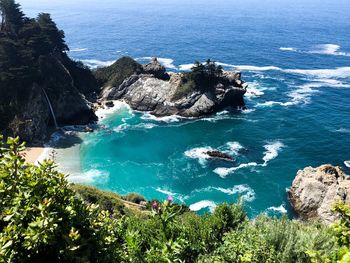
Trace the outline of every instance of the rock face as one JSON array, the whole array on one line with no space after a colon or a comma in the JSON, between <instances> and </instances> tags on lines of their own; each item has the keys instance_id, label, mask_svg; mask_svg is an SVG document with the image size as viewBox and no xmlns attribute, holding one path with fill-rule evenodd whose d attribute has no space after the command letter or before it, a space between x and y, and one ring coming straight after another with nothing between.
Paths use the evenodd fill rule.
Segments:
<instances>
[{"instance_id":1,"label":"rock face","mask_svg":"<svg viewBox=\"0 0 350 263\"><path fill-rule=\"evenodd\" d=\"M240 78L240 73L234 72L224 72L220 78L219 83L210 90L204 91L195 88L184 95L177 98L175 95L181 87L184 73L166 73L164 67L154 58L150 63L143 66L144 70L141 74L136 73L127 78L118 86L113 87L109 86L105 87L101 94L102 100L115 100L122 99L128 103L134 110L147 111L154 115L159 116L177 115L185 117L198 117L211 114L229 107L237 108L245 106L243 97L246 91L246 85Z\"/></svg>"},{"instance_id":2,"label":"rock face","mask_svg":"<svg viewBox=\"0 0 350 263\"><path fill-rule=\"evenodd\" d=\"M170 77L169 76L166 72L166 68L159 63L157 59L158 58L152 58L151 62L145 65L143 65L143 70L145 74L150 74L154 76L159 79L168 80L169 80Z\"/></svg>"},{"instance_id":3,"label":"rock face","mask_svg":"<svg viewBox=\"0 0 350 263\"><path fill-rule=\"evenodd\" d=\"M228 161L234 161L234 159L229 155L225 153L215 150L211 151L207 151L206 154L212 158L220 159Z\"/></svg>"},{"instance_id":4,"label":"rock face","mask_svg":"<svg viewBox=\"0 0 350 263\"><path fill-rule=\"evenodd\" d=\"M331 223L337 220L337 216L331 212L331 210L335 202L339 200L349 204L350 202L350 177L343 172L340 168L329 165L323 165L317 168L308 167L302 170L298 171L297 175L292 184L292 186L288 192L289 198L292 205L297 214L303 219L319 219L326 223Z\"/></svg>"},{"instance_id":5,"label":"rock face","mask_svg":"<svg viewBox=\"0 0 350 263\"><path fill-rule=\"evenodd\" d=\"M79 125L87 124L98 119L92 110L91 103L87 101L81 92L75 78L71 74L65 65L58 58L47 58L43 61L42 74L46 76L45 80L40 82L34 82L28 90L27 98L23 101L6 126L2 129L6 135L13 136L18 136L22 139L30 143L35 143L46 139L48 132L54 125L52 115L47 101L44 94L43 90L46 92L53 109L57 121L59 126L70 125ZM81 75L83 78L85 75Z\"/></svg>"}]
</instances>

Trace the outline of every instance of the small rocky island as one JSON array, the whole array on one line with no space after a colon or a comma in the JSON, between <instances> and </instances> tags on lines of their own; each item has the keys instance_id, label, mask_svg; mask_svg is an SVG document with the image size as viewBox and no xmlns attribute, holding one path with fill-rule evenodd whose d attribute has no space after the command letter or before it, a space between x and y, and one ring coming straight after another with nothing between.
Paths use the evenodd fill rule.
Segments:
<instances>
[{"instance_id":1,"label":"small rocky island","mask_svg":"<svg viewBox=\"0 0 350 263\"><path fill-rule=\"evenodd\" d=\"M247 86L241 79L241 74L236 72L222 71L224 70L209 59L205 64L195 63L191 71L187 72L175 73L171 72L167 73L165 67L160 64L155 57L151 62L145 65L141 65L130 58L124 57L119 60L109 67L98 69L95 74L96 78L103 86L100 101L120 100L121 99L128 103L134 110L147 111L156 116L160 116L177 115L185 117L198 117L214 113L229 107L236 108L238 107L243 108L245 105L243 97L246 91Z\"/></svg>"},{"instance_id":2,"label":"small rocky island","mask_svg":"<svg viewBox=\"0 0 350 263\"><path fill-rule=\"evenodd\" d=\"M337 201L341 201L350 205L350 177L343 172L340 167L335 167L328 164L315 168L307 167L302 170L298 171L297 175L292 184L292 186L288 191L289 198L292 206L301 219L307 220L310 219L319 219L326 223L332 223L338 219L336 215L331 211Z\"/></svg>"}]
</instances>

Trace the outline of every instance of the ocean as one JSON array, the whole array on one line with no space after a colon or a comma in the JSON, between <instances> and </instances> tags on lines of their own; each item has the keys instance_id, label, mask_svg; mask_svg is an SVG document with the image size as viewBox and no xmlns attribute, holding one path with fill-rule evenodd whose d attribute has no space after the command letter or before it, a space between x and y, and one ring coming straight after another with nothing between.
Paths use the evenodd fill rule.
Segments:
<instances>
[{"instance_id":1,"label":"ocean","mask_svg":"<svg viewBox=\"0 0 350 263\"><path fill-rule=\"evenodd\" d=\"M200 119L185 119L174 116L157 118L147 113L134 112L125 104L117 102L113 109L98 112L100 118L98 131L90 134L82 134L79 139L66 136L56 136L57 160L62 170L70 173L69 180L124 194L135 191L150 199L163 199L171 194L177 202L187 204L191 209L200 213L210 211L219 203L243 200L248 214L253 217L261 213L277 216L284 214L293 216L286 191L291 184L298 170L308 166L317 166L327 163L344 167L344 161L350 160L350 4L348 0L288 0L284 1L272 0L219 0L215 1L203 0L132 0L128 1L106 0L63 1L23 0L21 4L25 13L31 17L40 12L49 12L66 35L66 40L71 49L69 54L73 59L80 60L92 68L109 65L122 56L130 56L143 63L156 56L169 71L188 70L194 61L214 60L228 70L239 70L249 86L245 99L248 110L231 113L225 111ZM208 160L204 152L209 149L219 149L236 157L234 162Z\"/></svg>"}]
</instances>

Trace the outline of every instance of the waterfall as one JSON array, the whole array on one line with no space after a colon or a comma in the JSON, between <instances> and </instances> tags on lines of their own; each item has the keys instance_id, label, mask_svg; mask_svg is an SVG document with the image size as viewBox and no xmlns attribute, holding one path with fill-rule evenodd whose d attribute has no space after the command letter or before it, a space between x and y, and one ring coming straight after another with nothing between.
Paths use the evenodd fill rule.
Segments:
<instances>
[{"instance_id":1,"label":"waterfall","mask_svg":"<svg viewBox=\"0 0 350 263\"><path fill-rule=\"evenodd\" d=\"M44 94L50 110L54 123L56 129L58 129L59 128L57 123L56 119L51 103L47 94L44 88L42 86L41 88Z\"/></svg>"}]
</instances>

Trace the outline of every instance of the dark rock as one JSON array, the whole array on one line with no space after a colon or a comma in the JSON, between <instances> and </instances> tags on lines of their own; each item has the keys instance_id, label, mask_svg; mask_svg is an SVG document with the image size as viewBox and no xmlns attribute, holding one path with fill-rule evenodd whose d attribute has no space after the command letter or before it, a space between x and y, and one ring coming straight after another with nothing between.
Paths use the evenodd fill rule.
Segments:
<instances>
[{"instance_id":1,"label":"dark rock","mask_svg":"<svg viewBox=\"0 0 350 263\"><path fill-rule=\"evenodd\" d=\"M145 74L150 74L159 79L165 80L169 80L170 78L168 74L166 72L166 68L158 62L157 58L152 58L151 62L145 65L143 65L143 69Z\"/></svg>"},{"instance_id":2,"label":"dark rock","mask_svg":"<svg viewBox=\"0 0 350 263\"><path fill-rule=\"evenodd\" d=\"M227 154L223 152L215 150L211 151L207 151L206 154L212 158L222 159L223 160L230 161L234 161L234 158Z\"/></svg>"},{"instance_id":3,"label":"dark rock","mask_svg":"<svg viewBox=\"0 0 350 263\"><path fill-rule=\"evenodd\" d=\"M114 107L114 102L112 101L107 101L106 103L105 101L105 106L110 108L113 107Z\"/></svg>"}]
</instances>

